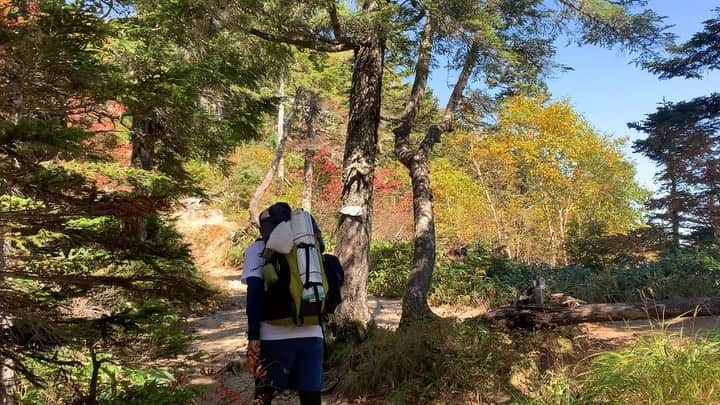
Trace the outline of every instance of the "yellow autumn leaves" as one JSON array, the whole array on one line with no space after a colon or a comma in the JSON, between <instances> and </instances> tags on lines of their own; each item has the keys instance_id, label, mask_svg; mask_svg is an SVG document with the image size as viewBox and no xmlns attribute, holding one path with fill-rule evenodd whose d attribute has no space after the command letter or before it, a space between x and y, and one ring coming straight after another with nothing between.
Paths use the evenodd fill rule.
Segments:
<instances>
[{"instance_id":1,"label":"yellow autumn leaves","mask_svg":"<svg viewBox=\"0 0 720 405\"><path fill-rule=\"evenodd\" d=\"M440 232L457 233L462 224L466 224L479 237L491 241L499 251L511 258L529 262L544 262L554 265L566 264L568 260L565 247L572 235L582 235L584 228L604 229L607 233L619 233L631 229L639 220L641 204L647 193L634 182L634 168L624 157L620 149L623 142L599 133L565 101L550 102L544 97L516 97L508 99L498 113L494 125L479 131L460 131L446 138L444 158L434 161L433 181L436 191L436 204Z\"/></svg>"}]
</instances>

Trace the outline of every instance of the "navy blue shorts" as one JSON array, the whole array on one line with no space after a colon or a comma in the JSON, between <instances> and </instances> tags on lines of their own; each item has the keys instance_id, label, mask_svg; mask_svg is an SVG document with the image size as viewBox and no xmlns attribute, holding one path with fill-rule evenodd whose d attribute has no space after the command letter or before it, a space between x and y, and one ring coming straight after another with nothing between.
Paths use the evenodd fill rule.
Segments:
<instances>
[{"instance_id":1,"label":"navy blue shorts","mask_svg":"<svg viewBox=\"0 0 720 405\"><path fill-rule=\"evenodd\" d=\"M256 386L271 386L281 392L287 388L305 391L321 391L323 384L323 371L322 367L323 355L323 338L313 337L315 338L300 338L281 340L261 340L260 354L266 374L264 378L256 380Z\"/></svg>"}]
</instances>

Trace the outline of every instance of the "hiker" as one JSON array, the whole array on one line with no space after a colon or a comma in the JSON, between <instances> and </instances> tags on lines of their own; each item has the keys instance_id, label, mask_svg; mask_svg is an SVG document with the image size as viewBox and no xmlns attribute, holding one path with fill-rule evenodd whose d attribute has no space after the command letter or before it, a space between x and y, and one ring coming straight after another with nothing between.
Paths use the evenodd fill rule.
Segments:
<instances>
[{"instance_id":1,"label":"hiker","mask_svg":"<svg viewBox=\"0 0 720 405\"><path fill-rule=\"evenodd\" d=\"M333 286L327 282L335 276L328 277L322 265L324 246L320 232L314 219L301 209L293 211L287 203L277 202L261 213L259 219L261 236L245 252L241 279L247 286L248 346L247 354L249 362L257 366L255 385L254 403L270 405L276 393L289 388L298 390L301 405L321 404L321 391L323 384L323 371L322 367L324 344L322 321L327 316L322 310L333 310L336 303L330 303L330 296L336 296L339 302L339 286L335 278ZM296 228L304 228L304 233L299 235ZM310 266L317 271L313 279Z\"/></svg>"}]
</instances>

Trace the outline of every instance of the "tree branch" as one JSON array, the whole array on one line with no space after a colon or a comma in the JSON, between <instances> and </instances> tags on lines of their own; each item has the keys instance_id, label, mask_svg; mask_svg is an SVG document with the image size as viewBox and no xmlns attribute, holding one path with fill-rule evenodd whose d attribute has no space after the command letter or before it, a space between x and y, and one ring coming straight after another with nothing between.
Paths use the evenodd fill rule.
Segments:
<instances>
[{"instance_id":1,"label":"tree branch","mask_svg":"<svg viewBox=\"0 0 720 405\"><path fill-rule=\"evenodd\" d=\"M248 28L246 32L268 41L296 46L302 48L310 49L325 52L340 52L354 49L354 45L347 43L333 43L336 41L329 41L317 38L312 39L306 38L291 38L269 33L253 28Z\"/></svg>"},{"instance_id":2,"label":"tree branch","mask_svg":"<svg viewBox=\"0 0 720 405\"><path fill-rule=\"evenodd\" d=\"M393 131L395 138L395 153L399 160L405 164L412 158L412 151L409 142L409 135L415 122L421 99L424 95L430 70L430 65L432 61L432 43L434 32L434 26L429 11L425 10L424 15L426 20L421 34L420 43L418 49L418 56L415 68L415 76L410 96L405 105L403 113L399 119L399 124Z\"/></svg>"},{"instance_id":3,"label":"tree branch","mask_svg":"<svg viewBox=\"0 0 720 405\"><path fill-rule=\"evenodd\" d=\"M425 137L421 143L420 150L423 153L428 154L439 140L442 133L451 131L454 121L456 112L462 101L462 96L477 61L479 53L479 49L480 33L474 35L473 41L466 55L463 67L454 87L453 91L447 103L442 121L439 124L431 126L426 132Z\"/></svg>"},{"instance_id":4,"label":"tree branch","mask_svg":"<svg viewBox=\"0 0 720 405\"><path fill-rule=\"evenodd\" d=\"M334 1L332 1L328 9L328 12L334 36L336 41L340 43L344 44L348 43L346 38L342 30L342 27L340 23L336 5Z\"/></svg>"},{"instance_id":5,"label":"tree branch","mask_svg":"<svg viewBox=\"0 0 720 405\"><path fill-rule=\"evenodd\" d=\"M638 42L637 38L617 26L610 23L585 9L582 4L578 4L573 0L556 0L561 4L574 11L581 16L590 20L597 24L605 27L611 31L620 38L630 44L635 44ZM609 1L611 3L625 7L630 2L619 2L623 4L618 4L618 2Z\"/></svg>"}]
</instances>

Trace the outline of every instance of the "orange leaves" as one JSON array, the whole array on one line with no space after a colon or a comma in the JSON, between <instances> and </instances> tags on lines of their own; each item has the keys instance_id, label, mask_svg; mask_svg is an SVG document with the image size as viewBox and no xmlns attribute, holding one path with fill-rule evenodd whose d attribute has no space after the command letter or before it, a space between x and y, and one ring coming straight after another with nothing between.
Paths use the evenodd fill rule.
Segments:
<instances>
[{"instance_id":1,"label":"orange leaves","mask_svg":"<svg viewBox=\"0 0 720 405\"><path fill-rule=\"evenodd\" d=\"M32 1L22 2L11 0L0 0L0 23L1 23L9 27L15 27L24 25L33 17L40 15L40 10L36 2Z\"/></svg>"}]
</instances>

